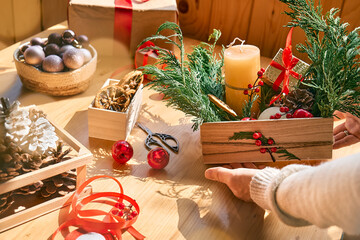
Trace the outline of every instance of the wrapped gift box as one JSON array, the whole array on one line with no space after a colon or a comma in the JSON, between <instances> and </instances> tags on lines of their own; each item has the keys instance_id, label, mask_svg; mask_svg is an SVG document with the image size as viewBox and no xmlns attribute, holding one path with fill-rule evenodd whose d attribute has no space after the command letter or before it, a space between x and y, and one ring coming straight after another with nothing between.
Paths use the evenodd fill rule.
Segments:
<instances>
[{"instance_id":1,"label":"wrapped gift box","mask_svg":"<svg viewBox=\"0 0 360 240\"><path fill-rule=\"evenodd\" d=\"M266 70L264 74L264 79L267 83L272 85L276 80L281 73L283 71L281 70L270 65L269 65ZM296 64L292 70L297 73L301 75L305 74L309 66L309 64L308 64L303 61L299 59L298 63ZM273 59L276 62L283 66L282 61L283 50L281 47ZM290 88L296 86L299 80L290 75L289 82L289 86ZM282 82L279 87L282 88Z\"/></svg>"},{"instance_id":2,"label":"wrapped gift box","mask_svg":"<svg viewBox=\"0 0 360 240\"><path fill-rule=\"evenodd\" d=\"M157 28L163 23L167 21L173 22L177 22L177 11L176 0L152 0L145 2L132 0L129 9L120 6L120 4L129 3L129 0L70 0L68 14L69 28L73 30L80 35L84 34L88 36L92 44L98 51L99 55L123 55L130 52L131 55L134 55L138 45L142 40L156 33ZM158 46L172 50L172 45L161 42L153 42Z\"/></svg>"}]
</instances>

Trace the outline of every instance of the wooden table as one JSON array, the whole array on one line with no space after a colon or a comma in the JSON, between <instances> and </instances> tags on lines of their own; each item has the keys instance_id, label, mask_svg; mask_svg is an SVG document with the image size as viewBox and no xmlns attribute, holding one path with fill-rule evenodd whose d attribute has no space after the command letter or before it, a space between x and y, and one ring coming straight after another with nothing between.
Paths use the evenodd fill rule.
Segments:
<instances>
[{"instance_id":1,"label":"wooden table","mask_svg":"<svg viewBox=\"0 0 360 240\"><path fill-rule=\"evenodd\" d=\"M99 57L96 74L88 90L82 94L71 97L53 97L29 91L23 87L17 75L12 56L13 52L20 43L16 43L0 52L0 96L8 97L12 100L19 99L24 106L33 104L37 105L47 113L50 118L61 126L92 151L95 159L88 166L88 177L103 174L115 177L123 184L125 193L138 201L142 211L134 227L149 239L253 239L338 239L341 234L341 230L335 227L327 229L320 229L314 226L298 228L290 227L282 223L272 213L266 213L253 203L246 203L236 198L225 185L207 180L204 176L204 172L207 167L202 162L202 158L199 132L191 131L191 119L187 117L181 112L166 107L155 92L144 89L143 103L140 114L139 120L154 131L158 131L170 134L178 138L180 142L180 154L171 154L170 162L166 169L158 171L150 168L146 162L147 151L144 146L145 135L143 131L135 127L128 140L134 148L134 157L124 166L114 163L110 151L113 142L88 138L87 127L87 108L93 99L95 94L115 69L132 63L131 58L119 58ZM58 226L61 218L58 210L0 234L0 239L48 239ZM116 186L106 179L93 183L95 191L110 191L115 190ZM360 148L359 144L333 152L336 157L350 154ZM35 36L45 37L52 32L60 32L67 27L65 22ZM269 64L269 59L262 59L262 66ZM186 44L196 43L198 42L187 38ZM124 233L124 239L132 239L129 233Z\"/></svg>"}]
</instances>

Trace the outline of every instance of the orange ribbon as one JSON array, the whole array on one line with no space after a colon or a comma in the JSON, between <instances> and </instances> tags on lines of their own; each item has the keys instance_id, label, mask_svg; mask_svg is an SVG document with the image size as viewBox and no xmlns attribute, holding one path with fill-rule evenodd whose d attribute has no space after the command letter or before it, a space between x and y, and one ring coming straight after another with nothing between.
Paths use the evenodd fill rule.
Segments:
<instances>
[{"instance_id":1,"label":"orange ribbon","mask_svg":"<svg viewBox=\"0 0 360 240\"><path fill-rule=\"evenodd\" d=\"M93 177L84 182L75 192L72 197L71 207L72 209L69 215L69 220L60 225L58 229L53 234L51 239L54 240L57 234L71 226L77 227L78 229L66 235L65 240L76 240L81 235L88 232L95 232L101 234L107 239L114 239L114 235L120 240L123 238L121 236L124 231L128 231L135 239L140 240L146 238L136 230L132 225L136 222L138 215L130 220L126 220L112 213L118 208L115 205L124 201L124 200L132 204L136 211L140 214L140 209L135 200L123 194L123 189L119 181L112 177L104 175ZM102 192L90 194L90 195L81 199L80 195L89 184L95 180L100 178L109 178L115 181L120 188L120 192ZM88 204L99 198L102 198L101 203L113 206L109 213L101 210L93 209L82 210ZM92 218L99 216L104 216L103 221ZM102 200L105 198L110 200Z\"/></svg>"},{"instance_id":2,"label":"orange ribbon","mask_svg":"<svg viewBox=\"0 0 360 240\"><path fill-rule=\"evenodd\" d=\"M291 43L293 28L291 28L287 36L285 49L283 50L282 59L282 65L272 60L270 64L270 66L274 67L282 71L278 77L273 84L273 88L274 90L278 90L279 86L283 81L283 85L282 90L279 95L274 98L270 103L270 105L274 103L277 99L279 99L282 94L283 93L288 94L289 92L289 77L290 75L297 79L301 79L301 75L297 73L292 70L296 65L299 61L299 59L293 56L292 53L292 48Z\"/></svg>"}]
</instances>

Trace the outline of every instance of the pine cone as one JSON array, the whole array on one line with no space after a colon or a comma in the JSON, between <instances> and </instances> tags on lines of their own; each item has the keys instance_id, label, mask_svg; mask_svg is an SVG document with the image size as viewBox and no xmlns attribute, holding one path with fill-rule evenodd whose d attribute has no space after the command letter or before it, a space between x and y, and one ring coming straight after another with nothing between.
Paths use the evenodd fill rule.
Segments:
<instances>
[{"instance_id":1,"label":"pine cone","mask_svg":"<svg viewBox=\"0 0 360 240\"><path fill-rule=\"evenodd\" d=\"M46 198L56 194L56 195L60 196L64 196L75 189L76 187L76 175L73 171L69 171L59 175L43 180L44 184L40 192L41 196Z\"/></svg>"},{"instance_id":2,"label":"pine cone","mask_svg":"<svg viewBox=\"0 0 360 240\"><path fill-rule=\"evenodd\" d=\"M42 112L35 109L31 109L30 111L26 109L21 109L17 106L16 108L12 110L8 117L5 118L5 127L7 131L7 135L13 140L16 145L20 146L25 152L30 153L37 151L41 154L47 153L49 147L56 148L56 142L58 139L55 132L55 129L45 117L46 116Z\"/></svg>"},{"instance_id":3,"label":"pine cone","mask_svg":"<svg viewBox=\"0 0 360 240\"><path fill-rule=\"evenodd\" d=\"M34 194L39 191L40 191L43 185L43 182L41 181L39 181L33 184L22 187L14 191L13 194L22 195L30 195Z\"/></svg>"},{"instance_id":4,"label":"pine cone","mask_svg":"<svg viewBox=\"0 0 360 240\"><path fill-rule=\"evenodd\" d=\"M312 109L311 108L313 104L313 94L308 91L304 89L296 89L292 91L285 97L284 104L291 110L299 109L300 108L308 111Z\"/></svg>"},{"instance_id":5,"label":"pine cone","mask_svg":"<svg viewBox=\"0 0 360 240\"><path fill-rule=\"evenodd\" d=\"M12 196L12 192L8 192L8 193L1 194L0 197L0 214L1 214L7 210L13 203L14 201Z\"/></svg>"},{"instance_id":6,"label":"pine cone","mask_svg":"<svg viewBox=\"0 0 360 240\"><path fill-rule=\"evenodd\" d=\"M67 155L73 150L70 147L64 151L63 152L64 147L64 143L61 141L59 141L56 149L50 148L50 152L51 154L44 159L43 160L43 167L53 164L54 164L71 159L71 157Z\"/></svg>"},{"instance_id":7,"label":"pine cone","mask_svg":"<svg viewBox=\"0 0 360 240\"><path fill-rule=\"evenodd\" d=\"M0 139L0 182L3 182L11 179L15 177L16 176L20 175L22 165L20 155L21 153L21 149L14 144L8 137L3 138L5 139Z\"/></svg>"},{"instance_id":8,"label":"pine cone","mask_svg":"<svg viewBox=\"0 0 360 240\"><path fill-rule=\"evenodd\" d=\"M40 169L40 168L43 163L42 156L36 152L33 152L31 155L27 153L24 153L20 155L20 160L22 163L22 167L21 168L23 172L29 172Z\"/></svg>"}]
</instances>

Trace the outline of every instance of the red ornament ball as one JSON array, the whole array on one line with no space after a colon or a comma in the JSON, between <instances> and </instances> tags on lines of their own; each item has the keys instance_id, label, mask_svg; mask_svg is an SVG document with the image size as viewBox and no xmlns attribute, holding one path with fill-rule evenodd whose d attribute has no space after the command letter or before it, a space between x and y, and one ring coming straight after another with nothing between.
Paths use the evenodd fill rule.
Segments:
<instances>
[{"instance_id":1,"label":"red ornament ball","mask_svg":"<svg viewBox=\"0 0 360 240\"><path fill-rule=\"evenodd\" d=\"M259 86L263 86L264 84L264 82L263 81L259 81L258 84Z\"/></svg>"},{"instance_id":2,"label":"red ornament ball","mask_svg":"<svg viewBox=\"0 0 360 240\"><path fill-rule=\"evenodd\" d=\"M265 154L267 150L265 149L267 148L260 148L260 152L264 154L264 152Z\"/></svg>"},{"instance_id":3,"label":"red ornament ball","mask_svg":"<svg viewBox=\"0 0 360 240\"><path fill-rule=\"evenodd\" d=\"M112 147L112 156L115 161L121 164L123 164L130 160L133 155L133 149L131 145L126 141L122 140L115 142L114 145Z\"/></svg>"},{"instance_id":4,"label":"red ornament ball","mask_svg":"<svg viewBox=\"0 0 360 240\"><path fill-rule=\"evenodd\" d=\"M256 140L255 143L257 146L261 146L262 144L261 140Z\"/></svg>"},{"instance_id":5,"label":"red ornament ball","mask_svg":"<svg viewBox=\"0 0 360 240\"><path fill-rule=\"evenodd\" d=\"M162 169L166 167L168 165L169 161L169 154L164 148L158 147L153 149L147 154L148 163L152 168L157 169Z\"/></svg>"}]
</instances>

